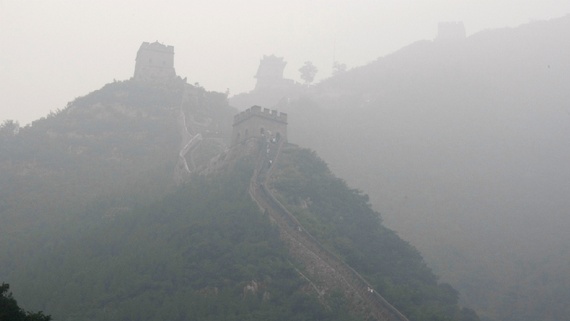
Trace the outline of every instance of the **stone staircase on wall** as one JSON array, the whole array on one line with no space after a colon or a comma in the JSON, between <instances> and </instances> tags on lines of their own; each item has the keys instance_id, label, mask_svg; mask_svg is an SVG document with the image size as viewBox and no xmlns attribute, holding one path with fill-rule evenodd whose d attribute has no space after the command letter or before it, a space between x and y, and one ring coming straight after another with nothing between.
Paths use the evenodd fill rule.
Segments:
<instances>
[{"instance_id":1,"label":"stone staircase on wall","mask_svg":"<svg viewBox=\"0 0 570 321\"><path fill-rule=\"evenodd\" d=\"M275 197L267 187L267 182L274 166L279 157L284 141L275 142L262 142L256 168L250 182L249 193L258 206L279 226L280 236L289 249L291 255L304 266L303 275L309 279L317 288L320 295L332 290L340 290L350 302L355 311L371 320L386 321L409 321L406 317L390 304L358 273L337 256L325 248L303 228L299 222Z\"/></svg>"}]
</instances>

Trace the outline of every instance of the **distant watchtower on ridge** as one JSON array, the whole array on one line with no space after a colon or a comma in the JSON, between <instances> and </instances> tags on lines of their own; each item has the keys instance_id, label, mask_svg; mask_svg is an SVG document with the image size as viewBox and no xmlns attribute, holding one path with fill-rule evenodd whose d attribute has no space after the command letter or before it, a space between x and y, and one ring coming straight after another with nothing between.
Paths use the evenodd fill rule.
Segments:
<instances>
[{"instance_id":1,"label":"distant watchtower on ridge","mask_svg":"<svg viewBox=\"0 0 570 321\"><path fill-rule=\"evenodd\" d=\"M176 77L174 66L174 50L173 46L166 46L157 41L153 43L143 42L141 45L137 53L134 77L135 80L152 82L163 82Z\"/></svg>"},{"instance_id":2,"label":"distant watchtower on ridge","mask_svg":"<svg viewBox=\"0 0 570 321\"><path fill-rule=\"evenodd\" d=\"M293 81L292 80L284 79L283 76L284 70L287 63L282 57L277 57L274 55L269 56L265 55L261 61L255 76L257 80L255 90L265 90L280 89L292 85Z\"/></svg>"},{"instance_id":3,"label":"distant watchtower on ridge","mask_svg":"<svg viewBox=\"0 0 570 321\"><path fill-rule=\"evenodd\" d=\"M277 141L282 139L287 140L287 114L265 108L263 109L259 106L252 106L252 107L234 116L232 140L232 146L236 145L247 140L247 139L255 137L260 138L264 137L270 139L275 138Z\"/></svg>"}]
</instances>

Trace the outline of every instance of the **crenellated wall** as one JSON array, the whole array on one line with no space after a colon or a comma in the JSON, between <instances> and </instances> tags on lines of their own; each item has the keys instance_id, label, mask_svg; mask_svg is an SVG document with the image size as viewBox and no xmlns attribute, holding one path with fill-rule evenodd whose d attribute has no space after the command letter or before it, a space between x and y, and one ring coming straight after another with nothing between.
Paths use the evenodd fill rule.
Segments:
<instances>
[{"instance_id":1,"label":"crenellated wall","mask_svg":"<svg viewBox=\"0 0 570 321\"><path fill-rule=\"evenodd\" d=\"M274 138L280 140L287 140L287 114L258 106L252 106L252 107L234 116L232 140L232 145L235 145L253 137L270 139Z\"/></svg>"}]
</instances>

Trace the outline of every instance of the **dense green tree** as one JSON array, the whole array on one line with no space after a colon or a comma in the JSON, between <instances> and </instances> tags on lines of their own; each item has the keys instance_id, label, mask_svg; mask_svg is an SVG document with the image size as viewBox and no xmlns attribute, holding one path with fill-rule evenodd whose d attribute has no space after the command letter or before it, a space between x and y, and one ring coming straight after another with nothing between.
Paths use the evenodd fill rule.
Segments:
<instances>
[{"instance_id":1,"label":"dense green tree","mask_svg":"<svg viewBox=\"0 0 570 321\"><path fill-rule=\"evenodd\" d=\"M16 121L11 120L7 120L0 124L0 137L9 137L13 136L18 133L20 127L18 122Z\"/></svg>"},{"instance_id":2,"label":"dense green tree","mask_svg":"<svg viewBox=\"0 0 570 321\"><path fill-rule=\"evenodd\" d=\"M0 287L0 321L50 321L52 316L45 315L41 312L31 313L33 312L27 312L18 306L17 301L13 297L11 292L9 292L9 284L3 283Z\"/></svg>"},{"instance_id":3,"label":"dense green tree","mask_svg":"<svg viewBox=\"0 0 570 321\"><path fill-rule=\"evenodd\" d=\"M308 61L306 61L303 66L299 69L300 74L301 72L301 78L306 82L304 83L309 84L314 81L315 76L318 71L318 69L314 66L312 62Z\"/></svg>"}]
</instances>

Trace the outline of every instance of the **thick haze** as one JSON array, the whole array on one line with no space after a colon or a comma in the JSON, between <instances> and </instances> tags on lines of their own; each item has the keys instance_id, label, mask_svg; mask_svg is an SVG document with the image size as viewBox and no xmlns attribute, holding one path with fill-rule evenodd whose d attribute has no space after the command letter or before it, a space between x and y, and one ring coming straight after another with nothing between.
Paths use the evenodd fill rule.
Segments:
<instances>
[{"instance_id":1,"label":"thick haze","mask_svg":"<svg viewBox=\"0 0 570 321\"><path fill-rule=\"evenodd\" d=\"M288 63L284 77L300 81L298 68L309 59L319 68L316 81L330 76L333 59L352 67L361 66L417 40L434 38L439 21L463 21L468 35L484 29L515 26L531 21L560 17L570 12L570 2L566 0L500 1L482 0L472 1L438 0L379 1L375 0L347 1L338 0L316 1L297 0L277 1L124 1L32 1L0 0L0 120L15 119L23 125L65 106L69 101L99 88L106 83L130 78L133 72L136 53L142 41L158 41L175 47L175 67L178 74L192 83L198 82L207 89L235 94L253 89L255 73L260 59L265 53L284 57Z\"/></svg>"}]
</instances>

